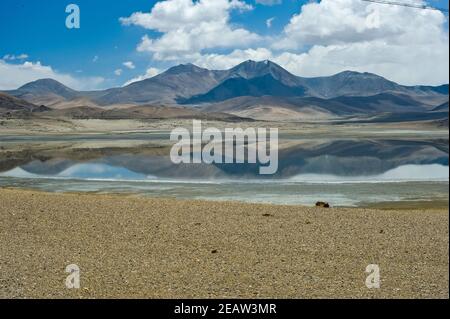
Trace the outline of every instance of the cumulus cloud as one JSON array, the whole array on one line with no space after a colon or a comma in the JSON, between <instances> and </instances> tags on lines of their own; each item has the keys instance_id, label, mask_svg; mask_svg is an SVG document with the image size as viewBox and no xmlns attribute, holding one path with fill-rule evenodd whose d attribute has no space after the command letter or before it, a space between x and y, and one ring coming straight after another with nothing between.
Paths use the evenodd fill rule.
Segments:
<instances>
[{"instance_id":1,"label":"cumulus cloud","mask_svg":"<svg viewBox=\"0 0 450 319\"><path fill-rule=\"evenodd\" d=\"M0 60L0 74L2 75L0 78L0 90L8 90L15 89L29 82L45 78L51 78L60 82L69 87L80 90L96 89L100 87L104 81L104 78L100 77L90 77L76 78L68 74L61 73L55 70L50 66L43 65L39 62L25 62L21 64L12 64L4 60Z\"/></svg>"},{"instance_id":2,"label":"cumulus cloud","mask_svg":"<svg viewBox=\"0 0 450 319\"><path fill-rule=\"evenodd\" d=\"M410 38L412 34L429 35L442 33L442 25L445 21L445 17L441 12L432 10L421 10L396 6L389 6L355 0L324 0L318 3L311 3L303 5L300 13L292 17L289 24L285 27L283 38L280 42L276 43L276 48L287 49L297 49L307 45L326 45L365 42L375 40L393 41L400 39ZM422 42L426 37L416 39Z\"/></svg>"},{"instance_id":3,"label":"cumulus cloud","mask_svg":"<svg viewBox=\"0 0 450 319\"><path fill-rule=\"evenodd\" d=\"M240 63L247 60L253 60L257 61L273 59L273 54L269 49L263 48L259 48L257 49L249 49L243 50L237 49L228 54L206 54L198 56L193 62L195 64L205 68L214 69L228 69L235 66Z\"/></svg>"},{"instance_id":4,"label":"cumulus cloud","mask_svg":"<svg viewBox=\"0 0 450 319\"><path fill-rule=\"evenodd\" d=\"M135 12L130 17L119 19L123 25L137 25L163 34L157 38L143 37L137 48L139 52L151 52L155 60L176 60L182 58L188 58L206 49L246 47L262 38L260 36L243 28L235 27L230 24L230 13L234 10L244 11L251 10L252 6L241 0L202 0L198 1L188 0L167 0L156 3L150 13Z\"/></svg>"},{"instance_id":5,"label":"cumulus cloud","mask_svg":"<svg viewBox=\"0 0 450 319\"><path fill-rule=\"evenodd\" d=\"M120 76L122 74L123 70L121 69L116 69L114 72L114 73L116 76Z\"/></svg>"},{"instance_id":6,"label":"cumulus cloud","mask_svg":"<svg viewBox=\"0 0 450 319\"><path fill-rule=\"evenodd\" d=\"M449 78L448 69L448 51L430 51L426 46L412 45L407 48L400 46L388 46L382 41L359 43L349 45L315 46L306 53L300 54L285 52L275 57L274 61L296 74L308 77L331 75L346 70L375 73L401 84L408 85L426 84L433 85L448 83Z\"/></svg>"},{"instance_id":7,"label":"cumulus cloud","mask_svg":"<svg viewBox=\"0 0 450 319\"><path fill-rule=\"evenodd\" d=\"M131 61L126 61L128 62L124 62L123 65L129 69L135 69L135 66L133 62Z\"/></svg>"},{"instance_id":8,"label":"cumulus cloud","mask_svg":"<svg viewBox=\"0 0 450 319\"><path fill-rule=\"evenodd\" d=\"M280 38L271 48L281 53L274 59L293 72L305 76L316 76L333 74L345 70L366 71L376 73L403 84L435 84L448 83L449 76L448 69L449 65L448 32L443 28L447 18L439 11L414 9L396 6L388 6L354 0L323 0L319 3L310 3L302 6L301 12L293 17ZM305 52L299 53L304 46L312 47Z\"/></svg>"},{"instance_id":9,"label":"cumulus cloud","mask_svg":"<svg viewBox=\"0 0 450 319\"><path fill-rule=\"evenodd\" d=\"M150 78L151 78L157 75L162 72L158 69L153 67L151 67L147 69L145 74L143 75L138 76L130 80L123 84L123 86L126 86L130 84L135 82L144 80Z\"/></svg>"}]
</instances>

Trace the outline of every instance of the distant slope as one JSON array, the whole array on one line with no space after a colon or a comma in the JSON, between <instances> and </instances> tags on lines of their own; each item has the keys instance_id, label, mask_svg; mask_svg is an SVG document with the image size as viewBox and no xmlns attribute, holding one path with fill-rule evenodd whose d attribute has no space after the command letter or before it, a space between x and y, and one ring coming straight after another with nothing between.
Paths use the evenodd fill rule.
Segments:
<instances>
[{"instance_id":1,"label":"distant slope","mask_svg":"<svg viewBox=\"0 0 450 319\"><path fill-rule=\"evenodd\" d=\"M448 121L448 112L407 112L405 113L387 113L379 114L369 119L360 119L352 122L367 123L394 123L407 122L430 121L436 121L443 122Z\"/></svg>"},{"instance_id":2,"label":"distant slope","mask_svg":"<svg viewBox=\"0 0 450 319\"><path fill-rule=\"evenodd\" d=\"M38 117L57 118L86 119L103 119L107 120L118 119L201 119L229 121L240 121L244 119L234 115L221 113L207 113L191 108L173 107L147 106L137 106L125 108L107 109L96 107L79 107L60 109L50 110L40 113Z\"/></svg>"},{"instance_id":3,"label":"distant slope","mask_svg":"<svg viewBox=\"0 0 450 319\"><path fill-rule=\"evenodd\" d=\"M308 93L312 96L324 98L332 98L340 96L368 96L378 94L385 92L403 92L403 87L378 75L367 73L361 73L350 71L345 71L329 77L303 78L302 81L303 85L308 88Z\"/></svg>"},{"instance_id":4,"label":"distant slope","mask_svg":"<svg viewBox=\"0 0 450 319\"><path fill-rule=\"evenodd\" d=\"M31 110L36 107L35 105L24 100L17 98L5 93L0 93L0 108L4 110Z\"/></svg>"},{"instance_id":5,"label":"distant slope","mask_svg":"<svg viewBox=\"0 0 450 319\"><path fill-rule=\"evenodd\" d=\"M28 93L34 93L41 94L50 93L58 95L63 97L69 99L76 97L79 95L77 91L71 89L55 80L51 79L41 79L24 85L17 90Z\"/></svg>"},{"instance_id":6,"label":"distant slope","mask_svg":"<svg viewBox=\"0 0 450 319\"><path fill-rule=\"evenodd\" d=\"M268 74L263 76L249 79L239 78L232 78L227 80L209 92L203 95L195 96L189 99L179 101L185 104L192 104L205 103L220 102L229 99L244 96L259 97L263 96L282 97L304 96L305 88L293 86L295 87L288 86L276 79L270 74Z\"/></svg>"},{"instance_id":7,"label":"distant slope","mask_svg":"<svg viewBox=\"0 0 450 319\"><path fill-rule=\"evenodd\" d=\"M149 79L133 83L125 87L121 88L111 89L100 93L93 99L101 105L106 105L124 103L128 103L145 104L149 103L174 104L177 98L187 98L198 94L207 92L215 86L219 84L222 76L220 71L212 71L195 66L190 64L174 67L161 74Z\"/></svg>"},{"instance_id":8,"label":"distant slope","mask_svg":"<svg viewBox=\"0 0 450 319\"><path fill-rule=\"evenodd\" d=\"M41 79L24 85L16 90L8 91L8 93L19 98L26 100L34 104L41 105L51 106L53 104L73 99L79 97L80 93L72 89L71 89L55 80L51 79Z\"/></svg>"},{"instance_id":9,"label":"distant slope","mask_svg":"<svg viewBox=\"0 0 450 319\"><path fill-rule=\"evenodd\" d=\"M436 97L440 95L449 95L448 84L437 86L403 86L378 75L366 72L362 73L351 71L345 71L332 76L312 78L301 78L302 85L308 88L308 95L327 99L342 96L370 96L385 93L391 93L409 95L416 98L423 103L420 99L424 97Z\"/></svg>"},{"instance_id":10,"label":"distant slope","mask_svg":"<svg viewBox=\"0 0 450 319\"><path fill-rule=\"evenodd\" d=\"M72 99L68 100L59 101L55 103L51 104L51 108L56 109L63 109L77 107L83 106L94 107L99 107L99 105L90 99L86 97L77 97Z\"/></svg>"},{"instance_id":11,"label":"distant slope","mask_svg":"<svg viewBox=\"0 0 450 319\"><path fill-rule=\"evenodd\" d=\"M386 93L376 94L377 95L358 97L360 96L343 96L334 98L331 100L356 108L364 113L391 112L411 112L415 111L422 112L426 111L426 106L418 102L407 95L401 94Z\"/></svg>"},{"instance_id":12,"label":"distant slope","mask_svg":"<svg viewBox=\"0 0 450 319\"><path fill-rule=\"evenodd\" d=\"M437 112L446 111L448 114L449 110L449 103L448 101L438 106L431 111Z\"/></svg>"},{"instance_id":13,"label":"distant slope","mask_svg":"<svg viewBox=\"0 0 450 319\"><path fill-rule=\"evenodd\" d=\"M449 95L449 84L443 84L445 85L435 86L420 86L412 87L426 92L432 91L430 92L432 92L445 95Z\"/></svg>"},{"instance_id":14,"label":"distant slope","mask_svg":"<svg viewBox=\"0 0 450 319\"><path fill-rule=\"evenodd\" d=\"M49 109L45 107L40 107L21 99L12 96L5 93L0 93L0 116L26 114L33 112L41 112Z\"/></svg>"},{"instance_id":15,"label":"distant slope","mask_svg":"<svg viewBox=\"0 0 450 319\"><path fill-rule=\"evenodd\" d=\"M342 117L364 116L365 117L381 113L406 113L410 112L425 113L427 112L426 106L404 95L386 93L373 96L361 97L341 97L330 99L323 99L312 97L302 97L280 98L271 96L257 97L240 97L227 100L216 103L210 103L204 106L204 111L215 112L225 112L241 116L249 117L254 119L277 120L277 114L288 120L330 119ZM263 110L266 110L267 114L264 114Z\"/></svg>"}]
</instances>

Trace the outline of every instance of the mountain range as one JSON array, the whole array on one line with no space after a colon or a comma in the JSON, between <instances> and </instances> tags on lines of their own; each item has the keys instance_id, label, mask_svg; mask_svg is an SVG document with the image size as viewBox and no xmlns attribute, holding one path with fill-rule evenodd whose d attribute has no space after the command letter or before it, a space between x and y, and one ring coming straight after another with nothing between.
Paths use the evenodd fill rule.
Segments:
<instances>
[{"instance_id":1,"label":"mountain range","mask_svg":"<svg viewBox=\"0 0 450 319\"><path fill-rule=\"evenodd\" d=\"M95 91L76 91L52 79L42 79L24 85L16 90L3 92L0 101L0 108L4 108L2 100L6 101L5 96L9 96L9 106L11 110L11 99L29 109L34 109L37 105L51 109L66 109L91 110L88 108L104 109L122 109L133 108L134 112L144 107L165 107L186 112L187 109L210 113L228 113L236 116L264 120L318 120L355 117L361 116L368 117L390 114L426 114L433 112L433 117L448 116L448 104L449 88L448 84L437 86L406 86L398 84L375 74L346 71L327 77L305 78L294 75L272 61L246 61L228 70L210 70L190 64L177 65L152 78L132 83L124 87ZM30 103L35 107L23 104Z\"/></svg>"}]
</instances>

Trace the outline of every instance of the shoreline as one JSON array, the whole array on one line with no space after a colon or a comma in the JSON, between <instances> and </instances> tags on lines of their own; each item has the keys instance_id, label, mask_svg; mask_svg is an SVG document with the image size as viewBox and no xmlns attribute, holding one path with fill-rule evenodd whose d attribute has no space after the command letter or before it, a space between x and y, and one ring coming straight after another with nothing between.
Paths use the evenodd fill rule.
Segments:
<instances>
[{"instance_id":1,"label":"shoreline","mask_svg":"<svg viewBox=\"0 0 450 319\"><path fill-rule=\"evenodd\" d=\"M124 119L110 120L88 119L54 118L16 119L1 119L0 131L2 135L17 139L25 139L40 136L48 138L60 138L66 136L84 136L99 137L111 135L150 134L170 133L174 128L181 127L192 128L192 119ZM216 127L222 129L229 127L276 127L280 130L280 134L288 135L300 135L304 137L329 137L329 128L333 126L333 136L343 138L382 138L386 136L390 137L403 138L448 138L448 127L437 127L427 122L357 123L359 122L349 123L306 122L266 121L260 120L256 121L232 122L216 120L204 120L204 125Z\"/></svg>"},{"instance_id":2,"label":"shoreline","mask_svg":"<svg viewBox=\"0 0 450 319\"><path fill-rule=\"evenodd\" d=\"M96 194L55 193L1 188L0 193L0 298L285 298L448 298L448 232L449 222L448 209L392 209L340 208L322 209L299 206L280 206L194 200L161 199L145 197ZM365 268L370 264L379 264L381 271L381 289L370 290L365 285ZM81 274L81 289L70 290L65 287L65 267L70 264L78 264Z\"/></svg>"},{"instance_id":3,"label":"shoreline","mask_svg":"<svg viewBox=\"0 0 450 319\"><path fill-rule=\"evenodd\" d=\"M154 199L170 200L183 202L184 201L195 201L207 203L213 203L218 204L223 203L252 205L257 205L277 207L287 207L314 208L314 205L299 204L254 202L239 200L225 200L205 199L187 198L164 196L154 196L149 194L139 193L112 192L98 191L55 191L43 190L38 188L14 186L0 186L0 192L3 190L22 191L53 194L70 195L77 195L81 196L85 195L100 196L109 196L129 198ZM450 200L440 199L431 199L429 200L422 200L412 201L408 200L390 201L367 203L362 203L358 206L341 206L331 205L331 208L338 209L366 209L389 210L409 210L432 209L442 210L443 209L449 209ZM447 180L442 183L449 183Z\"/></svg>"}]
</instances>

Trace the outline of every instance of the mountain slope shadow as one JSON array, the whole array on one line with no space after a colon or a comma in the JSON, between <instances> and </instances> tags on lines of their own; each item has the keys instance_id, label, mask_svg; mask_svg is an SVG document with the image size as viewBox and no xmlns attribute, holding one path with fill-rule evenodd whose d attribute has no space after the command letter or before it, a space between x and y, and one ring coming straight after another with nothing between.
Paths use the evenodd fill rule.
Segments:
<instances>
[{"instance_id":1,"label":"mountain slope shadow","mask_svg":"<svg viewBox=\"0 0 450 319\"><path fill-rule=\"evenodd\" d=\"M268 74L257 78L247 79L240 77L228 79L207 93L206 94L198 95L188 99L178 99L177 102L183 104L195 104L217 102L223 101L232 98L242 96L250 96L254 97L271 96L287 97L304 96L305 90L303 87L294 87L283 84L282 82L275 79L271 74Z\"/></svg>"}]
</instances>

